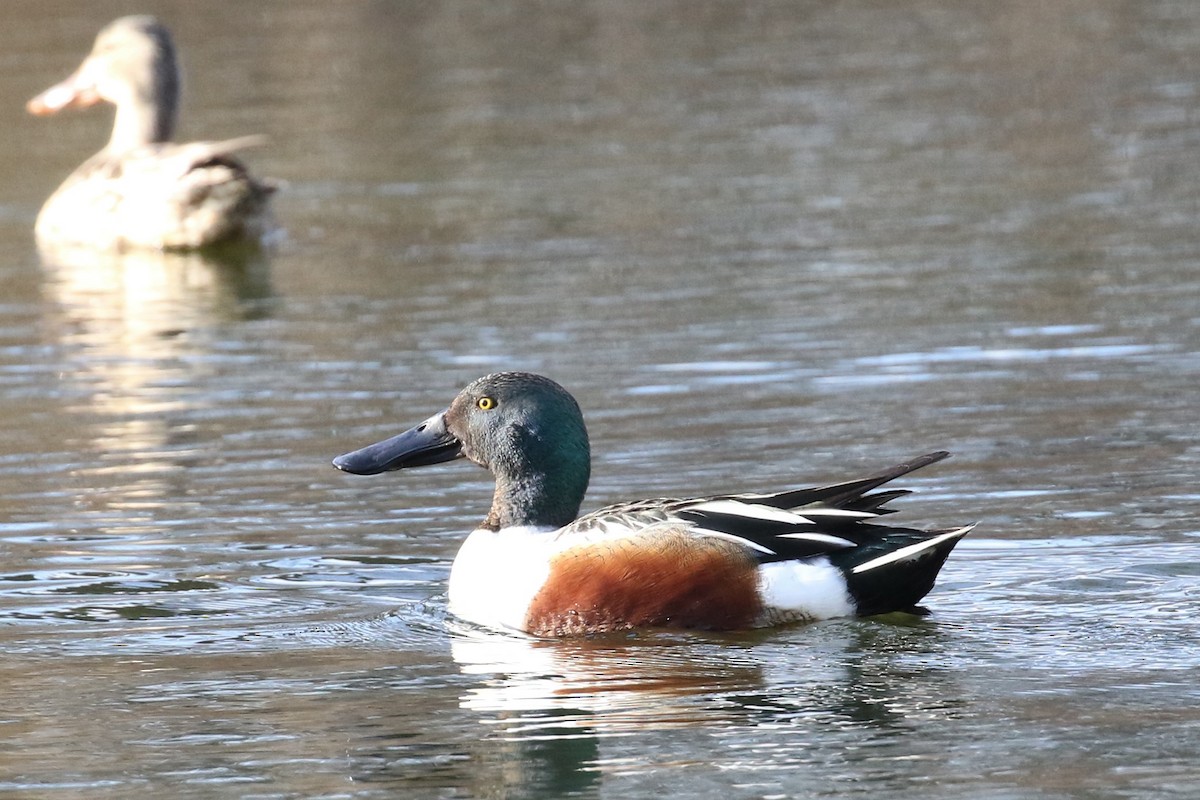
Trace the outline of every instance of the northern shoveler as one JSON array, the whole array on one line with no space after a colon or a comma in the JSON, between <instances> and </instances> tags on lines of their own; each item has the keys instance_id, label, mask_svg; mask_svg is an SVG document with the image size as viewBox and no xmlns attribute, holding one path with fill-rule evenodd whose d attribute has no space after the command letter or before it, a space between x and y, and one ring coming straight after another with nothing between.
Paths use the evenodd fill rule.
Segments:
<instances>
[{"instance_id":1,"label":"northern shoveler","mask_svg":"<svg viewBox=\"0 0 1200 800\"><path fill-rule=\"evenodd\" d=\"M128 16L115 20L100 31L91 52L74 74L30 100L26 110L36 115L48 115L70 107L87 107L104 100L116 106L114 126L108 145L77 168L42 206L34 229L39 242L52 246L71 245L108 249L131 248L194 249L233 239L259 240L271 227L267 204L274 185L254 179L231 153L262 141L257 135L216 142L170 143L177 120L180 80L174 45L166 28L152 16Z\"/></svg>"},{"instance_id":2,"label":"northern shoveler","mask_svg":"<svg viewBox=\"0 0 1200 800\"><path fill-rule=\"evenodd\" d=\"M503 372L482 377L464 388L446 409L404 433L333 459L335 468L364 476L465 458L492 471L496 484L491 510L481 525L469 535L453 562L449 587L449 611L470 622L542 636L559 636L657 626L731 630L837 617L909 611L932 589L937 574L954 546L973 526L926 531L875 524L886 503L908 492L902 489L869 493L894 479L949 456L936 451L862 479L827 486L761 494L733 494L690 499L655 499L616 505L576 518L590 477L590 444L579 405L564 388L547 378L529 373Z\"/></svg>"}]
</instances>

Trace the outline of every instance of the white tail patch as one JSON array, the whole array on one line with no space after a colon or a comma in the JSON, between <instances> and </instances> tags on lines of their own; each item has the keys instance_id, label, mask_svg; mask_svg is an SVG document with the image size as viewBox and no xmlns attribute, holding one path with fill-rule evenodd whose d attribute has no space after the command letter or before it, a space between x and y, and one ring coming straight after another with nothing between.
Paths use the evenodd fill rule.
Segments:
<instances>
[{"instance_id":1,"label":"white tail patch","mask_svg":"<svg viewBox=\"0 0 1200 800\"><path fill-rule=\"evenodd\" d=\"M976 526L970 525L961 528L955 529L921 542L906 546L861 564L853 568L852 573L860 573L893 563L915 557L923 552L934 548L947 541L964 536Z\"/></svg>"},{"instance_id":2,"label":"white tail patch","mask_svg":"<svg viewBox=\"0 0 1200 800\"><path fill-rule=\"evenodd\" d=\"M855 615L855 606L848 589L845 577L825 557L798 561L783 561L760 565L759 570L759 589L763 604L765 624L775 624L787 621L810 621Z\"/></svg>"}]
</instances>

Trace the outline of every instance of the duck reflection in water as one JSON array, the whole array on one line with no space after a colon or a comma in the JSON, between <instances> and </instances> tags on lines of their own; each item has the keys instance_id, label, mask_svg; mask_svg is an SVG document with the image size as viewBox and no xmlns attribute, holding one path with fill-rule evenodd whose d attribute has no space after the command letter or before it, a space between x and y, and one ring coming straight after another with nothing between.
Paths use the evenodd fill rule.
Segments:
<instances>
[{"instance_id":1,"label":"duck reflection in water","mask_svg":"<svg viewBox=\"0 0 1200 800\"><path fill-rule=\"evenodd\" d=\"M209 387L209 370L221 333L228 324L269 314L272 291L268 263L259 248L225 252L222 260L207 252L178 253L138 249L122 253L84 248L56 248L44 254L44 289L53 306L43 316L44 334L71 367L63 372L73 430L79 452L79 472L93 475L86 502L108 509L121 508L134 497L141 508L172 492L169 476L182 464L196 457L195 412L219 401Z\"/></svg>"},{"instance_id":2,"label":"duck reflection in water","mask_svg":"<svg viewBox=\"0 0 1200 800\"><path fill-rule=\"evenodd\" d=\"M462 693L460 703L496 731L520 772L504 777L526 789L562 788L562 781L588 781L607 771L626 773L703 763L729 756L729 744L713 747L726 736L738 737L737 757L742 768L759 758L777 775L781 763L797 764L829 757L808 747L811 742L829 740L832 731L845 730L859 745L839 757L867 762L878 755L873 749L940 718L953 719L964 712L956 675L944 666L945 654L960 646L953 631L931 620L902 614L869 621L832 620L805 627L719 634L646 631L581 639L549 640L503 634L452 622L451 653L460 670L478 681ZM668 765L647 761L637 736L668 730L679 760ZM802 769L784 780L789 787L804 779ZM780 729L794 731L781 746ZM753 749L757 741L770 744L761 753Z\"/></svg>"}]
</instances>

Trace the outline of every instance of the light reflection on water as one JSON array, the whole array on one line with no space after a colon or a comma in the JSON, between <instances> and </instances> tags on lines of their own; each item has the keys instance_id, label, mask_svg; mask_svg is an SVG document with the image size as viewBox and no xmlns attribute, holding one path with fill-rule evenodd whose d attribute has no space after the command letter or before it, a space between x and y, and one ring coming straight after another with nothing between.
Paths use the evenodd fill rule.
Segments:
<instances>
[{"instance_id":1,"label":"light reflection on water","mask_svg":"<svg viewBox=\"0 0 1200 800\"><path fill-rule=\"evenodd\" d=\"M288 181L277 208L289 235L268 252L199 257L35 253L29 231L38 205L58 179L103 141L107 117L81 114L54 124L16 118L0 161L0 274L7 290L0 306L0 632L3 721L0 791L55 796L597 797L601 796L1192 797L1200 738L1195 396L1200 336L1196 323L1196 11L1183 3L925 3L893 10L875 3L589 4L566 9L350 3L336 16L317 3L190 5L160 0L190 67L185 129L199 138L263 131L272 143L249 156L256 170ZM538 642L468 630L445 617L444 585L457 543L487 508L487 477L468 464L364 481L333 472L330 456L427 418L470 378L499 367L546 371L576 392L587 415L596 462L588 508L636 496L716 492L838 480L941 446L956 458L908 480L900 518L914 525L982 524L954 553L921 619L846 621L732 636L656 633L579 642ZM110 10L54 3L10 14L0 36L13 64L0 92L11 109L74 66Z\"/></svg>"}]
</instances>

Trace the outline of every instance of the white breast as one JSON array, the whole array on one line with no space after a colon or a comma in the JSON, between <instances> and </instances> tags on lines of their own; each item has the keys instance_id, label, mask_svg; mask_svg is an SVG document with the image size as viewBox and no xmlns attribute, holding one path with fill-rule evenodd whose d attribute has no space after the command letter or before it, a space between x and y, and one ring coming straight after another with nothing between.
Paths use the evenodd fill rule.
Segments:
<instances>
[{"instance_id":1,"label":"white breast","mask_svg":"<svg viewBox=\"0 0 1200 800\"><path fill-rule=\"evenodd\" d=\"M471 533L461 547L452 566L449 584L449 611L459 617L484 626L514 630L524 630L525 617L531 601L544 584L549 574L549 558L553 551L554 530L520 527L494 531L479 529Z\"/></svg>"}]
</instances>

